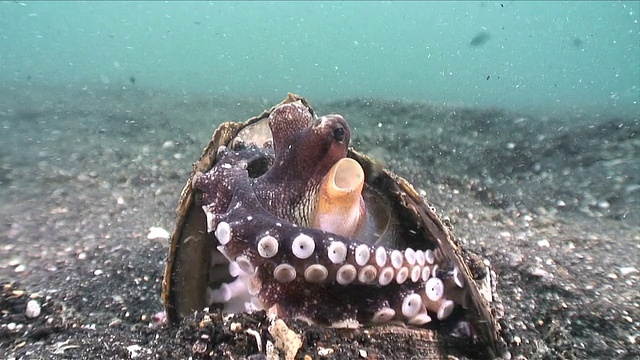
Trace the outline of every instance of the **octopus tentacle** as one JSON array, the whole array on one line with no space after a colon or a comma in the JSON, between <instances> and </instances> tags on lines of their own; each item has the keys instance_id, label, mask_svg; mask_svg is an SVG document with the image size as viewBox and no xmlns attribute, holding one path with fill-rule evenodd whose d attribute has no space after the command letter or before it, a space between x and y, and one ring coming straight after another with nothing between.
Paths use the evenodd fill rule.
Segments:
<instances>
[{"instance_id":1,"label":"octopus tentacle","mask_svg":"<svg viewBox=\"0 0 640 360\"><path fill-rule=\"evenodd\" d=\"M213 184L212 178L223 176L229 180L226 188L218 188L223 193L228 192L232 194L226 211L212 215L207 229L215 235L219 243L218 250L242 271L239 280L224 284L213 292L212 301L228 301L233 298L248 298L241 285L248 282L254 284L252 292L258 295L260 305L269 308L280 303L279 314L285 316L302 316L318 321L333 323L353 319L364 322L383 322L397 320L420 326L432 320L429 311L442 321L452 313L455 302L444 296L447 287L457 286L454 275L444 279L438 277L436 259L433 251L388 249L382 246L376 246L318 229L304 228L278 218L263 207L251 189L252 184L244 170L222 161L211 172L195 177L194 186ZM368 303L360 304L352 297L367 288ZM317 304L317 292L336 295L324 299L325 304ZM308 289L294 296L290 291L281 291L287 283L291 289ZM212 205L204 205L205 213L211 213ZM338 293L346 290L353 295L345 297ZM306 295L311 288L317 290Z\"/></svg>"}]
</instances>

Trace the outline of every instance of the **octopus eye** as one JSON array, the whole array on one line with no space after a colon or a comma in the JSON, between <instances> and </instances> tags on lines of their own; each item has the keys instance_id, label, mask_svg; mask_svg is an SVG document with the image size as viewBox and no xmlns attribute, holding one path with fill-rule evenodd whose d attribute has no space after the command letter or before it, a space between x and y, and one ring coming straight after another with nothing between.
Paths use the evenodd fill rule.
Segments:
<instances>
[{"instance_id":1,"label":"octopus eye","mask_svg":"<svg viewBox=\"0 0 640 360\"><path fill-rule=\"evenodd\" d=\"M345 138L345 132L343 127L338 127L333 130L333 135L335 140L339 142L342 142Z\"/></svg>"}]
</instances>

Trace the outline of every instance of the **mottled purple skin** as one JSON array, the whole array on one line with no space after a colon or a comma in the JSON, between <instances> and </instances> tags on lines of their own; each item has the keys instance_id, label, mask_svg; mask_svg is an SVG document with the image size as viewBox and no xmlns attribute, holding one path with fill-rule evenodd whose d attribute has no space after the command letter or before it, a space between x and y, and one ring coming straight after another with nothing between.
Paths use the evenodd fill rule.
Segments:
<instances>
[{"instance_id":1,"label":"mottled purple skin","mask_svg":"<svg viewBox=\"0 0 640 360\"><path fill-rule=\"evenodd\" d=\"M350 138L350 129L341 115L329 115L315 120L306 107L298 103L291 103L276 108L269 117L269 123L273 136L273 144L275 151L275 161L271 168L262 176L256 180L254 190L261 203L271 212L281 218L305 227L308 223L309 215L315 205L315 195L324 177L335 163L346 156Z\"/></svg>"},{"instance_id":2,"label":"mottled purple skin","mask_svg":"<svg viewBox=\"0 0 640 360\"><path fill-rule=\"evenodd\" d=\"M335 163L346 156L350 138L350 128L341 115L329 115L315 120L308 109L300 103L295 102L283 105L277 108L270 114L269 123L273 136L273 146L275 150L275 161L265 174L256 179L248 191L254 192L258 200L269 212L282 219L304 226L308 224L308 218L315 205L315 195L324 177ZM230 202L232 190L238 185L230 185L231 181L238 178L248 178L247 174L213 174L214 168L204 178L194 179L194 188L201 190L203 194L203 202L211 207L213 214L224 212ZM235 167L260 155L260 148L250 147L239 154L225 150L218 154L219 161L215 167L230 166Z\"/></svg>"}]
</instances>

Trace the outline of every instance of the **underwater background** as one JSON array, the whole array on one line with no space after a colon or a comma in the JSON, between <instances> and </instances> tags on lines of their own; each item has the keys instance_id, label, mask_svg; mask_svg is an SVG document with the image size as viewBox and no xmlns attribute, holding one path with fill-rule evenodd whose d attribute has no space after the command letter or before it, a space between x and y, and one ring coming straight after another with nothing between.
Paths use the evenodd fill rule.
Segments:
<instances>
[{"instance_id":1,"label":"underwater background","mask_svg":"<svg viewBox=\"0 0 640 360\"><path fill-rule=\"evenodd\" d=\"M608 116L638 115L640 92L640 44L639 3L634 1L570 2L288 2L35 2L5 1L0 4L0 84L7 87L22 84L85 84L95 82L114 85L159 88L192 94L205 93L263 97L279 101L288 90L316 100L358 97L414 100L445 104L502 108L550 113L572 111L604 113Z\"/></svg>"},{"instance_id":2,"label":"underwater background","mask_svg":"<svg viewBox=\"0 0 640 360\"><path fill-rule=\"evenodd\" d=\"M214 313L198 312L177 326L164 326L163 273L172 245L167 236L180 226L176 212L181 192L216 128L225 121L244 121L274 106L292 92L307 98L317 115L342 114L352 130L350 145L406 180L438 211L466 252L477 255L496 272L496 299L493 305L511 359L640 359L640 1L363 2L322 2L0 1L0 359L131 359L200 359L207 350L213 358L265 358L253 333L267 334L268 323L239 312L240 328L221 321L203 321ZM289 323L305 341L297 358L418 359L452 353L429 353L422 337L374 333L365 328L359 335L293 322Z\"/></svg>"}]
</instances>

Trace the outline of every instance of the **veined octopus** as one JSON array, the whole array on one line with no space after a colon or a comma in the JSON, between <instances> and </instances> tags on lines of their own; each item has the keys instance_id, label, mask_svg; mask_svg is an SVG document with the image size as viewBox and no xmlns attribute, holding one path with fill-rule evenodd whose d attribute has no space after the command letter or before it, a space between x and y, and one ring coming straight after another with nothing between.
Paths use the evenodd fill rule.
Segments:
<instances>
[{"instance_id":1,"label":"veined octopus","mask_svg":"<svg viewBox=\"0 0 640 360\"><path fill-rule=\"evenodd\" d=\"M469 338L495 356L498 328L478 285L467 264L468 260L434 210L405 180L384 169L373 160L349 148L351 130L342 115L316 116L304 99L291 95L283 103L243 124L225 123L215 133L182 194L178 225L172 236L172 244L166 269L163 295L169 318L175 320L195 310L217 304L229 312L265 309L278 317L303 319L311 323L348 328L374 324L392 323L415 327L446 329L450 335Z\"/></svg>"}]
</instances>

